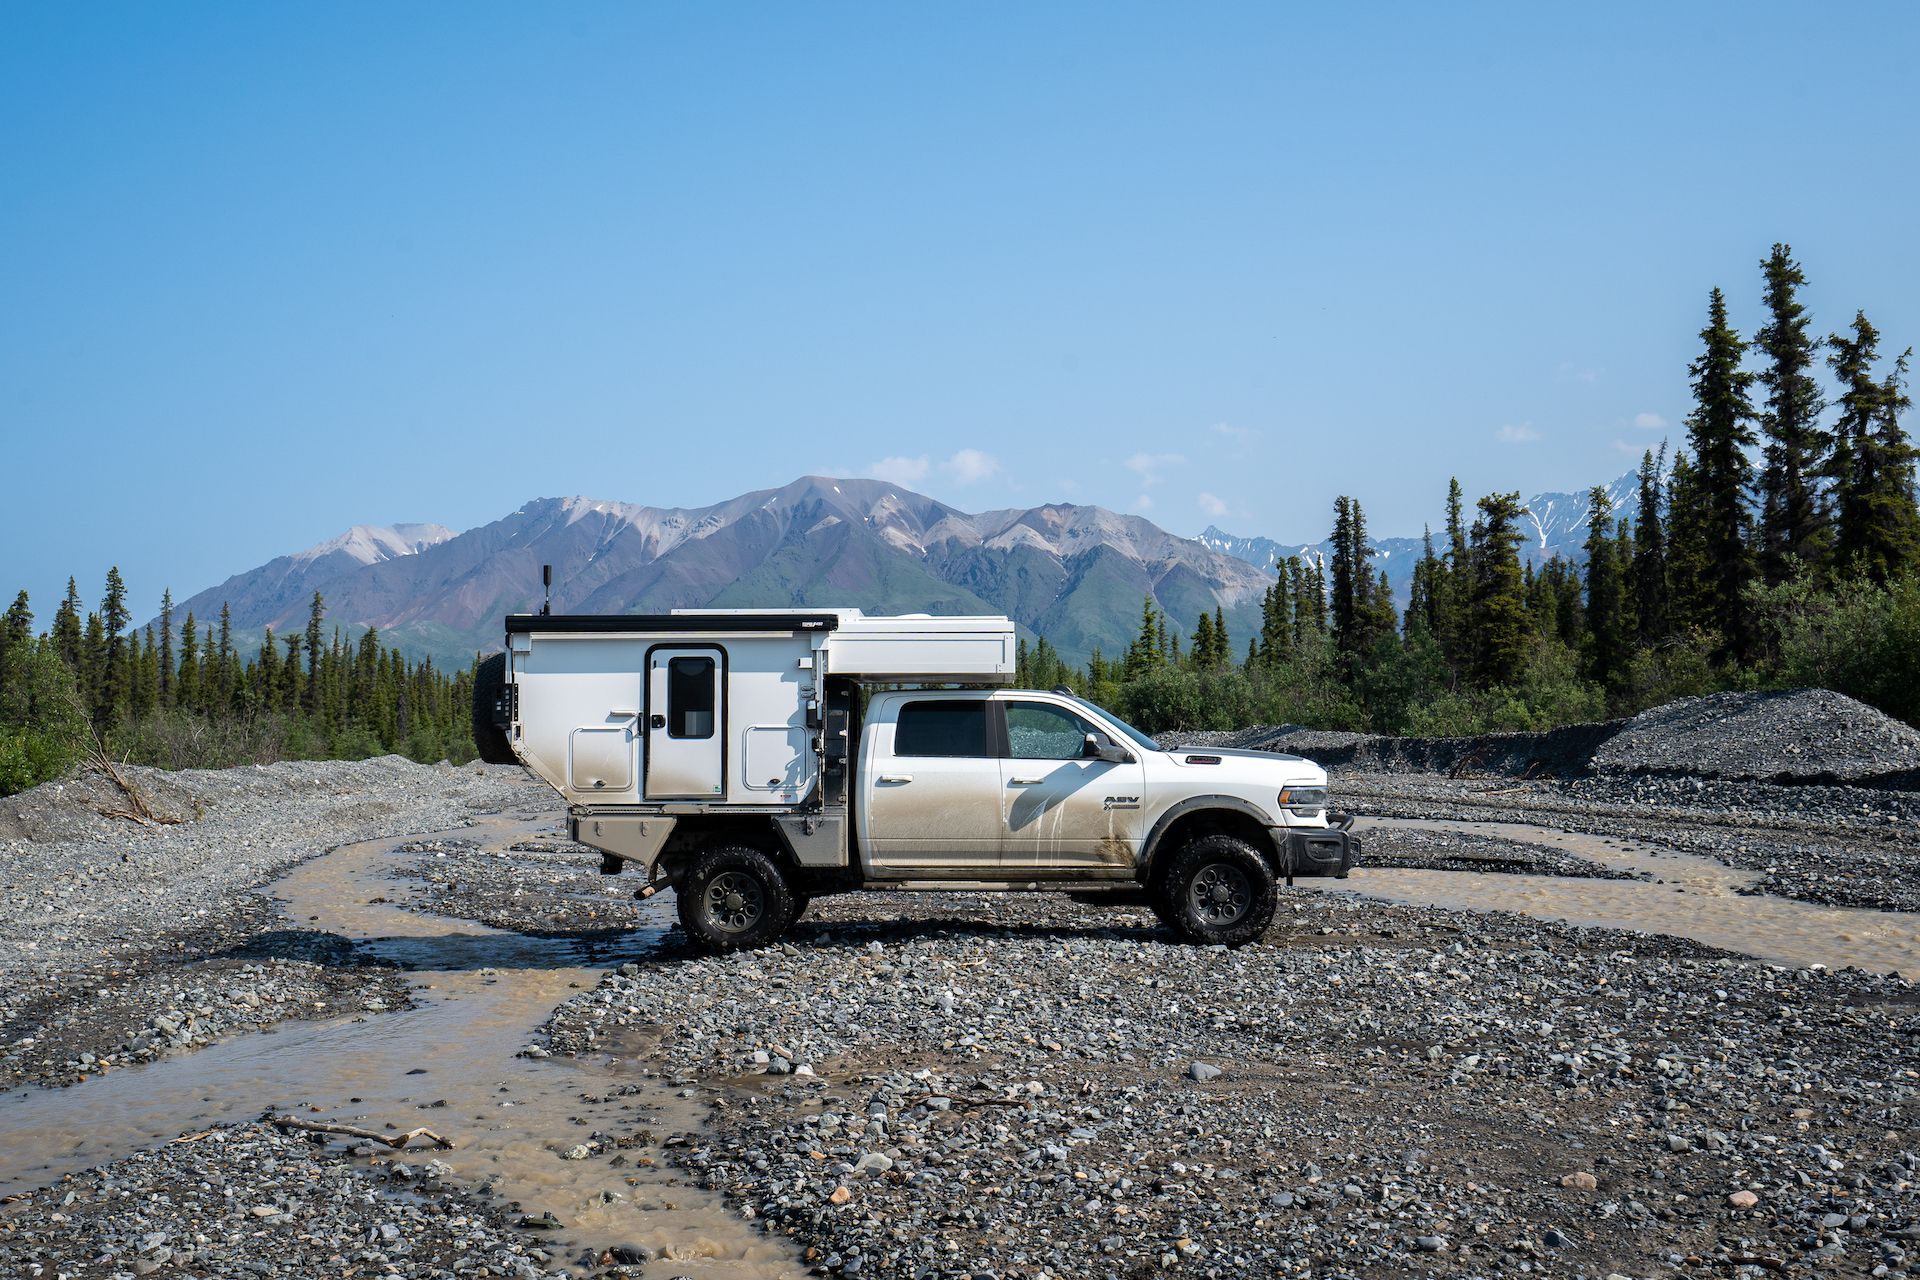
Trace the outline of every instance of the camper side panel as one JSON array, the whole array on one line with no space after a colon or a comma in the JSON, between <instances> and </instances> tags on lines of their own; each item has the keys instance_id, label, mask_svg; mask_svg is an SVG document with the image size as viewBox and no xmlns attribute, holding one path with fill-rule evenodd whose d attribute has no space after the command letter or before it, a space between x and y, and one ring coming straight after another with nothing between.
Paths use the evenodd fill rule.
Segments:
<instances>
[{"instance_id":1,"label":"camper side panel","mask_svg":"<svg viewBox=\"0 0 1920 1280\"><path fill-rule=\"evenodd\" d=\"M680 746L666 735L687 735L688 725L670 722L663 692L671 684L652 671L657 656L717 652L722 675L714 728L720 745L714 791L700 786L698 798L709 804L791 805L803 800L814 784L817 768L806 712L814 690L813 635L772 636L690 631L654 634L526 633L510 636L510 671L517 690L513 745L530 768L572 804L600 808L695 799L679 778L669 795L648 793L648 741L659 738L661 751Z\"/></svg>"}]
</instances>

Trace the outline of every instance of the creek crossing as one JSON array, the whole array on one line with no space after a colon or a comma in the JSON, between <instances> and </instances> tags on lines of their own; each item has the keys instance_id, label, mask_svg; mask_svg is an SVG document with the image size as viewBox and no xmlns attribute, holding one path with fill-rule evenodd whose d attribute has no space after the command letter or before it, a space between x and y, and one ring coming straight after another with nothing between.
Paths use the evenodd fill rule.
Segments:
<instances>
[{"instance_id":1,"label":"creek crossing","mask_svg":"<svg viewBox=\"0 0 1920 1280\"><path fill-rule=\"evenodd\" d=\"M270 888L296 926L348 938L364 954L399 964L415 982L414 1007L405 1010L276 1025L189 1053L115 1071L62 1090L24 1088L0 1097L0 1195L26 1189L214 1125L246 1122L267 1111L382 1130L426 1126L454 1141L452 1151L419 1145L375 1157L414 1166L441 1160L460 1183L487 1188L527 1218L550 1214L563 1225L538 1234L559 1265L620 1245L643 1246L659 1256L636 1274L701 1280L785 1280L810 1274L792 1244L763 1233L672 1166L661 1144L703 1128L704 1105L636 1062L609 1054L579 1059L522 1057L553 1008L623 962L645 963L669 924L657 900L645 913L643 927L595 935L533 936L409 910L386 899L401 895L399 847L418 835L341 846L298 866ZM432 837L471 840L503 856L511 844L552 824L498 819ZM606 1158L566 1159L563 1153L597 1131L634 1140L619 1168Z\"/></svg>"}]
</instances>

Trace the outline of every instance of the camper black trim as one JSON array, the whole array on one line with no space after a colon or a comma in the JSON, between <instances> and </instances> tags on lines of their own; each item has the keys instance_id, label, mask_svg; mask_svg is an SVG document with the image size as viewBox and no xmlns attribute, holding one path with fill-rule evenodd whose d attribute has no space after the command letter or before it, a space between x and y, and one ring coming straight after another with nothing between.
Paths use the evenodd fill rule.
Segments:
<instances>
[{"instance_id":1,"label":"camper black trim","mask_svg":"<svg viewBox=\"0 0 1920 1280\"><path fill-rule=\"evenodd\" d=\"M542 633L778 632L783 633L837 630L839 618L835 614L693 614L567 615L509 614L504 620L507 634Z\"/></svg>"}]
</instances>

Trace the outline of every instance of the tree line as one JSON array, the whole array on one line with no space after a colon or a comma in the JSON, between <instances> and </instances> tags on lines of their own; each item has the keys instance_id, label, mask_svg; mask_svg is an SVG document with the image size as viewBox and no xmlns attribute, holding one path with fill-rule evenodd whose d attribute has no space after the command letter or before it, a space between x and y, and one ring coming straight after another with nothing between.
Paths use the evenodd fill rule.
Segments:
<instances>
[{"instance_id":1,"label":"tree line","mask_svg":"<svg viewBox=\"0 0 1920 1280\"><path fill-rule=\"evenodd\" d=\"M421 762L471 760L472 671L445 671L426 659L414 661L384 644L373 627L353 637L326 623L324 598L315 592L304 631L239 638L224 603L217 622L205 627L190 610L177 624L171 591L163 593L157 624L132 630L125 585L117 566L109 570L98 608L86 610L72 578L47 630L36 635L29 595L21 590L0 621L0 795L58 776L95 745L118 759L167 767L219 767L284 759L359 758L398 752Z\"/></svg>"},{"instance_id":2,"label":"tree line","mask_svg":"<svg viewBox=\"0 0 1920 1280\"><path fill-rule=\"evenodd\" d=\"M1536 568L1519 554L1525 510L1518 492L1481 497L1469 522L1459 481L1449 484L1442 544L1428 530L1404 612L1397 612L1385 573L1375 573L1364 511L1353 497L1336 497L1326 560L1286 560L1262 602L1258 632L1239 653L1218 609L1183 631L1146 600L1139 634L1122 657L1070 668L1044 638L1019 650L1023 682L1078 687L1148 729L1225 728L1280 722L1391 733L1452 734L1534 728L1628 713L1682 696L1724 689L1813 684L1837 689L1920 724L1920 513L1915 494L1916 451L1904 429L1910 349L1887 360L1878 331L1861 311L1844 330L1819 339L1800 295L1807 279L1787 244L1776 244L1761 265L1765 321L1748 341L1731 324L1723 290L1711 290L1699 354L1688 367L1693 399L1684 449L1645 452L1637 474L1637 510L1625 519L1603 486L1589 491L1584 566L1557 556Z\"/></svg>"}]
</instances>

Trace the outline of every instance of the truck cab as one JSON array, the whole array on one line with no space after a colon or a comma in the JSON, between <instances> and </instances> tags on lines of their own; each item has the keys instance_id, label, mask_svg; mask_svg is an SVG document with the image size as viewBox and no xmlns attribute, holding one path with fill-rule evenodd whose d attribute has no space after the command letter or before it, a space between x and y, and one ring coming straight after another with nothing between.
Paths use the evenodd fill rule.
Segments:
<instances>
[{"instance_id":1,"label":"truck cab","mask_svg":"<svg viewBox=\"0 0 1920 1280\"><path fill-rule=\"evenodd\" d=\"M1146 902L1186 941L1238 945L1261 935L1272 919L1278 880L1300 874L1345 875L1358 851L1345 816L1330 812L1325 770L1298 756L1208 749L1172 751L1070 690L1009 690L1014 632L1007 618L866 617L857 610L680 613L648 616L510 616L506 653L483 663L476 689L476 734L484 759L519 761L567 799L569 834L601 852L603 871L637 870L648 879L641 894L675 888L682 925L694 941L717 952L763 945L776 939L819 894L873 890L1059 891Z\"/></svg>"}]
</instances>

